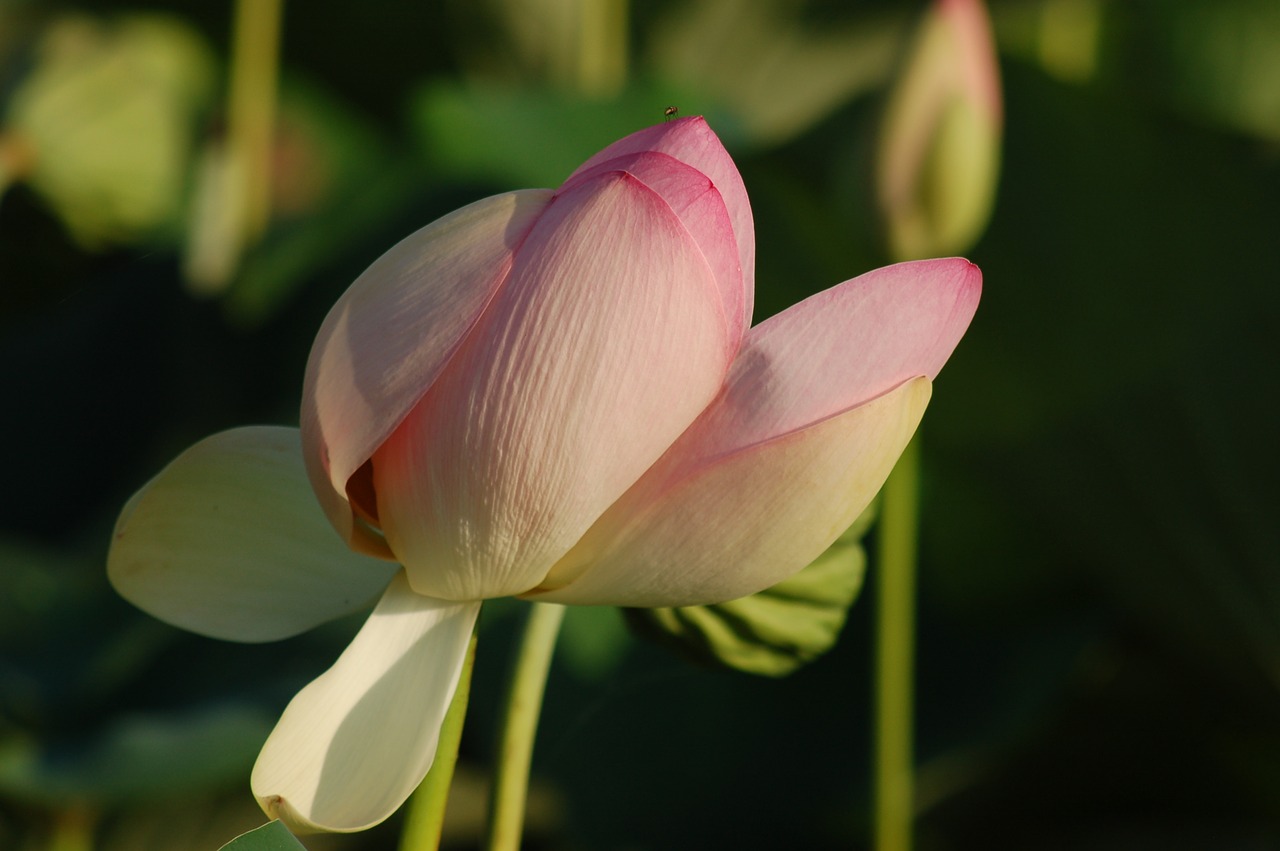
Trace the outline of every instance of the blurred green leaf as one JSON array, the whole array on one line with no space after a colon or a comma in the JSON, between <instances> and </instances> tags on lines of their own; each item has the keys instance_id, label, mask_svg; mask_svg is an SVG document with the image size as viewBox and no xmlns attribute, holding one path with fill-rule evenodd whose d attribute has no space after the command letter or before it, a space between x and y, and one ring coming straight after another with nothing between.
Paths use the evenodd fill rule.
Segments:
<instances>
[{"instance_id":1,"label":"blurred green leaf","mask_svg":"<svg viewBox=\"0 0 1280 851\"><path fill-rule=\"evenodd\" d=\"M1183 0L1175 4L1145 1L1115 10L1124 16L1123 24L1135 38L1116 45L1118 62L1134 63L1129 70L1154 86L1171 104L1202 119L1273 140L1280 140L1280 4L1270 0Z\"/></svg>"},{"instance_id":2,"label":"blurred green leaf","mask_svg":"<svg viewBox=\"0 0 1280 851\"><path fill-rule=\"evenodd\" d=\"M558 642L558 657L573 673L584 679L598 679L612 671L622 660L632 641L622 619L612 607L571 606L567 609Z\"/></svg>"},{"instance_id":3,"label":"blurred green leaf","mask_svg":"<svg viewBox=\"0 0 1280 851\"><path fill-rule=\"evenodd\" d=\"M212 786L232 784L245 776L275 719L252 706L215 705L184 713L174 712L163 715L119 715L89 742L78 748L73 740L42 743L24 733L10 732L0 738L0 794L59 807L72 800L116 804L151 801L197 792Z\"/></svg>"},{"instance_id":4,"label":"blurred green leaf","mask_svg":"<svg viewBox=\"0 0 1280 851\"><path fill-rule=\"evenodd\" d=\"M858 8L855 13L832 20L804 19L805 4L792 2L738 2L734 0L702 0L672 6L673 11L657 26L648 41L648 63L655 75L668 80L695 80L704 93L732 109L753 144L780 145L805 132L851 100L879 88L888 80L909 16L898 10L883 12Z\"/></svg>"},{"instance_id":5,"label":"blurred green leaf","mask_svg":"<svg viewBox=\"0 0 1280 851\"><path fill-rule=\"evenodd\" d=\"M721 666L766 676L783 676L818 658L834 644L862 585L867 560L861 541L874 513L873 505L819 558L795 575L757 594L715 605L668 608L624 610L629 624L644 636L664 643L699 663Z\"/></svg>"},{"instance_id":6,"label":"blurred green leaf","mask_svg":"<svg viewBox=\"0 0 1280 851\"><path fill-rule=\"evenodd\" d=\"M429 168L453 179L481 179L509 187L556 187L587 158L617 139L662 120L665 107L676 104L683 114L714 114L716 106L680 87L635 83L614 99L596 101L546 89L521 89L439 82L422 87L412 102L412 119ZM732 138L732 122L716 121L715 129L728 146Z\"/></svg>"},{"instance_id":7,"label":"blurred green leaf","mask_svg":"<svg viewBox=\"0 0 1280 851\"><path fill-rule=\"evenodd\" d=\"M210 107L214 84L214 63L211 51L198 33L179 19L153 15L127 16L108 22L81 15L61 17L46 31L38 53L38 63L13 95L0 126L23 146L28 162L19 175L47 199L81 245L95 249L111 243L136 241L173 227L180 215L197 118Z\"/></svg>"},{"instance_id":8,"label":"blurred green leaf","mask_svg":"<svg viewBox=\"0 0 1280 851\"><path fill-rule=\"evenodd\" d=\"M1200 121L1271 140L1280 140L1280 17L1280 5L1270 0L1186 0L1176 3L1148 0L1113 4L1102 0L1035 0L1001 4L993 10L1003 48L1035 63L1060 80L1083 83L1098 77L1127 89L1132 97L1154 100Z\"/></svg>"},{"instance_id":9,"label":"blurred green leaf","mask_svg":"<svg viewBox=\"0 0 1280 851\"><path fill-rule=\"evenodd\" d=\"M285 827L282 823L277 820L243 834L222 847L219 851L295 851L306 848Z\"/></svg>"},{"instance_id":10,"label":"blurred green leaf","mask_svg":"<svg viewBox=\"0 0 1280 851\"><path fill-rule=\"evenodd\" d=\"M999 43L1002 51L1040 65L1046 72L1065 82L1085 83L1095 76L1098 68L1105 0L1041 0L1037 2L1002 3L991 9Z\"/></svg>"}]
</instances>

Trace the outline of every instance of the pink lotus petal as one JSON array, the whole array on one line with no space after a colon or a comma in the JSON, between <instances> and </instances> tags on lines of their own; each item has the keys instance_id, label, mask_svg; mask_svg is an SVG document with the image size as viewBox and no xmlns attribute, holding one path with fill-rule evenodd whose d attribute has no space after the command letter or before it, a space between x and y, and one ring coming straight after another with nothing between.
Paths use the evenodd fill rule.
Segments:
<instances>
[{"instance_id":1,"label":"pink lotus petal","mask_svg":"<svg viewBox=\"0 0 1280 851\"><path fill-rule=\"evenodd\" d=\"M988 118L996 124L1001 124L1003 107L996 48L990 17L984 3L979 0L939 0L936 8L939 15L949 24L954 42L955 58L959 72L955 84L958 89L971 95L987 112Z\"/></svg>"},{"instance_id":2,"label":"pink lotus petal","mask_svg":"<svg viewBox=\"0 0 1280 851\"><path fill-rule=\"evenodd\" d=\"M452 604L414 594L400 572L358 634L334 665L294 697L266 742L252 771L251 786L263 809L298 833L360 831L389 817L420 784L434 760L441 725L456 690L480 603Z\"/></svg>"},{"instance_id":3,"label":"pink lotus petal","mask_svg":"<svg viewBox=\"0 0 1280 851\"><path fill-rule=\"evenodd\" d=\"M559 194L534 227L519 253L509 281L434 387L374 456L373 471L383 531L418 592L446 599L477 599L526 591L663 452L714 397L725 376L735 343L727 331L717 282L702 253L665 200L627 173L604 173Z\"/></svg>"},{"instance_id":4,"label":"pink lotus petal","mask_svg":"<svg viewBox=\"0 0 1280 851\"><path fill-rule=\"evenodd\" d=\"M716 603L758 592L801 570L827 549L873 500L917 426L929 398L930 381L919 377L882 396L829 419L718 459L669 484L654 501L630 492L612 507L550 574L543 589L527 596L542 601L579 604L658 607Z\"/></svg>"},{"instance_id":5,"label":"pink lotus petal","mask_svg":"<svg viewBox=\"0 0 1280 851\"><path fill-rule=\"evenodd\" d=\"M744 284L743 327L750 327L753 303L755 247L753 218L746 190L738 170L720 141L701 116L657 124L632 134L602 150L577 169L566 182L566 187L578 176L610 160L637 153L650 152L666 154L706 174L720 193L729 212L736 238Z\"/></svg>"},{"instance_id":6,"label":"pink lotus petal","mask_svg":"<svg viewBox=\"0 0 1280 851\"><path fill-rule=\"evenodd\" d=\"M975 313L982 285L979 268L961 258L901 263L875 270L813 296L751 329L731 370L724 392L673 449L672 456L704 461L801 428L854 407L920 375L935 378L961 338Z\"/></svg>"},{"instance_id":7,"label":"pink lotus petal","mask_svg":"<svg viewBox=\"0 0 1280 851\"><path fill-rule=\"evenodd\" d=\"M319 331L307 366L301 420L305 455L313 487L330 521L353 546L389 557L384 544L355 521L348 500L348 482L438 377L507 275L513 255L552 196L549 190L531 190L485 198L420 229L384 254L358 278L333 307Z\"/></svg>"},{"instance_id":8,"label":"pink lotus petal","mask_svg":"<svg viewBox=\"0 0 1280 851\"><path fill-rule=\"evenodd\" d=\"M614 157L591 169L578 171L560 192L610 171L627 172L665 200L684 225L716 275L732 340L740 341L750 319L746 306L750 296L746 291L736 235L722 196L705 174L666 154L644 152Z\"/></svg>"},{"instance_id":9,"label":"pink lotus petal","mask_svg":"<svg viewBox=\"0 0 1280 851\"><path fill-rule=\"evenodd\" d=\"M633 517L667 516L665 506L673 501L682 507L664 523L681 523L698 512L676 495L697 487L690 482L735 480L717 468L727 464L735 470L759 453L771 458L790 445L789 435L811 435L819 423L848 416L916 376L935 377L970 323L980 294L981 274L969 261L954 259L905 263L879 269L818 294L750 330L719 397L654 466L597 523L575 550L552 569L541 588L569 588L547 599L578 601L582 583L602 594L605 578L635 581L614 568L593 567L591 554L635 549L632 544L609 542L610 535L632 535ZM736 490L745 516L790 485L766 480L759 488L743 484ZM783 467L764 475L793 476L804 482L825 472ZM862 460L872 472L891 469L897 452L889 459L868 456ZM714 540L727 553L737 552L738 539L728 534ZM694 584L703 580L691 567L686 580ZM632 560L629 568L644 573L649 569ZM755 568L743 563L743 576L751 577ZM716 505L725 501L714 494L704 497ZM628 605L668 605L629 601ZM720 527L741 531L722 521ZM734 475L756 475L748 469ZM664 540L655 536L651 547Z\"/></svg>"}]
</instances>

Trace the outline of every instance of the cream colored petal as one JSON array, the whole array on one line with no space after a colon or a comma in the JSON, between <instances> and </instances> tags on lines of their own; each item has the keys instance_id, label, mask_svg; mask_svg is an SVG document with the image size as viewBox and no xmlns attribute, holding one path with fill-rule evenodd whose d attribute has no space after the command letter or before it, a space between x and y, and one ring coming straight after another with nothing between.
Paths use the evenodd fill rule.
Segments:
<instances>
[{"instance_id":1,"label":"cream colored petal","mask_svg":"<svg viewBox=\"0 0 1280 851\"><path fill-rule=\"evenodd\" d=\"M617 502L549 575L547 590L526 595L531 599L561 603L658 607L716 603L758 592L803 569L831 545L875 497L917 427L929 398L931 385L926 378L916 378L878 398L829 419L732 454L695 469L656 495L639 486Z\"/></svg>"},{"instance_id":2,"label":"cream colored petal","mask_svg":"<svg viewBox=\"0 0 1280 851\"><path fill-rule=\"evenodd\" d=\"M441 725L456 688L481 603L448 603L414 594L402 573L397 575L362 629L335 664L295 696L266 742L250 778L254 793L269 816L280 818L296 833L361 831L384 820L400 806L421 782L433 762Z\"/></svg>"},{"instance_id":3,"label":"cream colored petal","mask_svg":"<svg viewBox=\"0 0 1280 851\"><path fill-rule=\"evenodd\" d=\"M399 566L352 553L332 530L313 494L304 469L298 429L248 426L216 434L189 448L132 497L118 519L108 556L108 578L122 596L159 619L211 637L243 641L265 641L285 638L369 604L384 589Z\"/></svg>"}]
</instances>

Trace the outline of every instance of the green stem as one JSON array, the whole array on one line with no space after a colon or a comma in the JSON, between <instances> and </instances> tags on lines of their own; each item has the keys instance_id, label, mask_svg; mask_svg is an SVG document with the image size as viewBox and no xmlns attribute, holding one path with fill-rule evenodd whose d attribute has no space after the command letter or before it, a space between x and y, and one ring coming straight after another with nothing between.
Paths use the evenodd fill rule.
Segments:
<instances>
[{"instance_id":1,"label":"green stem","mask_svg":"<svg viewBox=\"0 0 1280 851\"><path fill-rule=\"evenodd\" d=\"M520 847L533 746L547 677L564 610L560 604L532 603L507 691L502 733L495 768L490 803L487 851L514 851Z\"/></svg>"},{"instance_id":2,"label":"green stem","mask_svg":"<svg viewBox=\"0 0 1280 851\"><path fill-rule=\"evenodd\" d=\"M908 851L912 847L913 759L912 751L916 549L918 522L919 434L906 448L882 491L878 535L880 569L878 578L875 709L874 848L878 851Z\"/></svg>"},{"instance_id":3,"label":"green stem","mask_svg":"<svg viewBox=\"0 0 1280 851\"><path fill-rule=\"evenodd\" d=\"M242 232L247 242L252 243L265 230L270 210L270 162L275 120L280 38L284 0L237 0L234 23L231 76L228 97L228 126L232 155L238 166L234 178L240 181L240 193L233 193L230 197L243 199Z\"/></svg>"},{"instance_id":4,"label":"green stem","mask_svg":"<svg viewBox=\"0 0 1280 851\"><path fill-rule=\"evenodd\" d=\"M623 88L626 80L628 61L629 12L628 0L584 0L579 4L576 75L576 86L579 93L592 97L612 97Z\"/></svg>"},{"instance_id":5,"label":"green stem","mask_svg":"<svg viewBox=\"0 0 1280 851\"><path fill-rule=\"evenodd\" d=\"M435 758L430 770L410 800L399 846L400 851L434 851L439 847L448 795L456 764L470 690L471 679L475 656L476 639L473 634L461 673L458 686L442 725Z\"/></svg>"}]
</instances>

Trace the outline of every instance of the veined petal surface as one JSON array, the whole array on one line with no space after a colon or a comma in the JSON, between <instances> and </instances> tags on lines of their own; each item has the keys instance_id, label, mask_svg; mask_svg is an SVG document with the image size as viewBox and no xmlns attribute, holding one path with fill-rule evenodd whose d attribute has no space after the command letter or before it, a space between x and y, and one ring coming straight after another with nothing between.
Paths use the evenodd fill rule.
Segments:
<instances>
[{"instance_id":1,"label":"veined petal surface","mask_svg":"<svg viewBox=\"0 0 1280 851\"><path fill-rule=\"evenodd\" d=\"M398 567L351 552L332 530L313 495L304 468L298 430L278 427L247 427L216 434L190 447L129 500L118 519L108 557L108 577L118 592L132 603L165 622L211 637L249 642L282 639L368 605L387 585Z\"/></svg>"},{"instance_id":2,"label":"veined petal surface","mask_svg":"<svg viewBox=\"0 0 1280 851\"><path fill-rule=\"evenodd\" d=\"M739 515L782 532L784 527L756 510L787 512L790 504L775 504L778 495L800 484L822 481L839 491L842 479L825 478L837 469L849 482L841 497L815 487L795 495L795 506L809 506L813 496L830 501L797 520L795 552L822 552L875 495L916 426L929 394L901 389L916 376L935 377L969 325L980 295L981 275L976 266L960 258L897 264L870 272L810 298L749 331L721 394L655 465L599 521L545 579L539 600L665 606L722 601L706 595L744 588L740 595L757 591L752 578L777 574L782 544L749 544L756 532L717 514L741 505ZM645 567L646 559L660 563L664 546L674 554L701 534L723 555L743 557L734 575L742 585L716 584L709 579L734 573L712 559L701 565L690 552L681 558L684 569ZM846 523L827 529L822 511L833 508ZM761 553L761 564L746 564L752 546ZM834 435L844 446L825 448L825 435ZM630 601L610 591L610 587L638 595ZM667 576L667 584L654 585L657 576ZM748 469L758 456L761 470ZM857 449L861 457L840 453ZM694 517L704 517L701 531Z\"/></svg>"},{"instance_id":3,"label":"veined petal surface","mask_svg":"<svg viewBox=\"0 0 1280 851\"><path fill-rule=\"evenodd\" d=\"M666 154L644 151L610 159L592 169L577 172L561 191L609 171L625 172L638 180L664 200L684 226L711 268L718 283L727 327L735 353L750 320L745 301L751 298L746 290L734 226L719 190L706 174Z\"/></svg>"},{"instance_id":4,"label":"veined petal surface","mask_svg":"<svg viewBox=\"0 0 1280 851\"><path fill-rule=\"evenodd\" d=\"M706 460L799 429L873 399L916 376L935 378L963 335L975 313L981 290L981 272L967 260L955 258L901 263L875 270L812 296L751 329L727 379L724 392L680 441L681 466L695 456Z\"/></svg>"},{"instance_id":5,"label":"veined petal surface","mask_svg":"<svg viewBox=\"0 0 1280 851\"><path fill-rule=\"evenodd\" d=\"M715 276L684 226L663 199L626 172L607 172L557 195L525 240L507 284L433 388L373 457L373 472L381 525L417 592L446 599L465 600L520 593L538 585L546 571L667 448L715 396L727 372L732 351Z\"/></svg>"},{"instance_id":6,"label":"veined petal surface","mask_svg":"<svg viewBox=\"0 0 1280 851\"><path fill-rule=\"evenodd\" d=\"M375 261L338 300L324 321L312 349L305 376L301 424L309 475L326 514L345 539L360 549L389 558L390 554L382 540L355 522L347 493L348 481L421 398L443 370L508 275L514 253L552 197L551 190L527 190L485 198L433 222L400 242Z\"/></svg>"},{"instance_id":7,"label":"veined petal surface","mask_svg":"<svg viewBox=\"0 0 1280 851\"><path fill-rule=\"evenodd\" d=\"M533 600L565 603L651 607L682 606L716 603L752 594L785 579L812 562L848 528L876 495L919 423L930 394L930 381L918 377L878 398L822 422L720 458L665 487L656 502L648 492L628 493L593 527L547 578L547 591L528 595Z\"/></svg>"},{"instance_id":8,"label":"veined petal surface","mask_svg":"<svg viewBox=\"0 0 1280 851\"><path fill-rule=\"evenodd\" d=\"M416 595L401 572L397 575L359 633L335 664L295 696L266 742L253 770L250 784L267 815L280 818L296 833L360 831L379 823L396 810L420 784L433 762L441 724L455 692L480 603L453 604Z\"/></svg>"},{"instance_id":9,"label":"veined petal surface","mask_svg":"<svg viewBox=\"0 0 1280 851\"><path fill-rule=\"evenodd\" d=\"M743 327L750 327L753 304L755 247L753 217L745 186L735 165L721 142L702 117L689 117L648 127L614 143L592 157L574 172L566 182L566 187L579 176L608 161L643 152L665 154L698 170L709 178L724 200L735 232L744 284Z\"/></svg>"}]
</instances>

